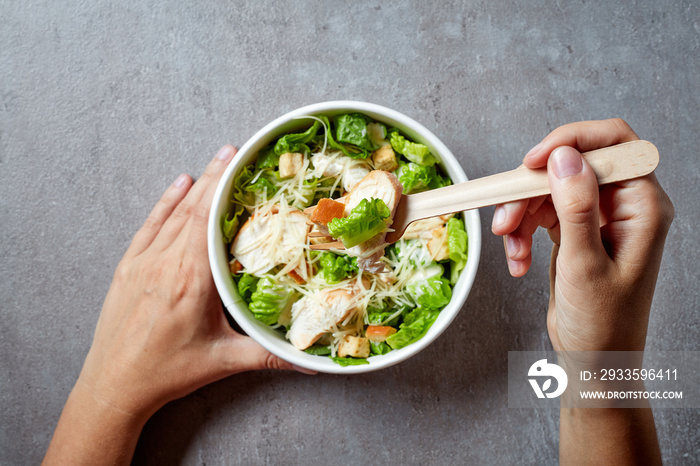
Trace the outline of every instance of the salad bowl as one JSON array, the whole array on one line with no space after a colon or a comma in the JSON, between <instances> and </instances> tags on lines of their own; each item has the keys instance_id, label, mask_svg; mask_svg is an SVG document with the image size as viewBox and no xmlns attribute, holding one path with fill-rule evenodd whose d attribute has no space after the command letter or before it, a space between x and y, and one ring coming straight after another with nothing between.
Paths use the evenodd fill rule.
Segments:
<instances>
[{"instance_id":1,"label":"salad bowl","mask_svg":"<svg viewBox=\"0 0 700 466\"><path fill-rule=\"evenodd\" d=\"M434 341L450 324L463 307L475 278L480 255L481 241L480 218L477 210L464 212L464 222L468 238L467 257L466 264L454 283L449 303L443 308L430 328L419 340L399 349L367 358L367 364L346 366L337 364L329 358L307 353L293 346L282 333L256 319L250 311L246 302L240 295L229 266L229 253L222 229L222 221L230 210L230 198L236 175L245 167L255 162L259 152L283 135L302 130L309 125L307 116L324 115L330 117L349 113L362 114L389 127L397 129L413 141L425 145L437 159L442 170L455 183L466 182L467 178L459 163L447 147L429 130L408 116L386 107L360 101L327 101L299 108L277 118L262 128L243 145L225 171L217 187L211 208L208 227L208 251L212 275L225 308L244 332L273 354L299 367L325 373L348 374L368 372L386 368L405 360L418 353Z\"/></svg>"}]
</instances>

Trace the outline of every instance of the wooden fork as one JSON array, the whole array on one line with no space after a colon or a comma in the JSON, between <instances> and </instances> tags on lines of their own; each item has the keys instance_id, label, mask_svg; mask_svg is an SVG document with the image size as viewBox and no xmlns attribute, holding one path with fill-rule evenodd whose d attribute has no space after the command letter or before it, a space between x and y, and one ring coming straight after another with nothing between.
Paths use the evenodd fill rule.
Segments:
<instances>
[{"instance_id":1,"label":"wooden fork","mask_svg":"<svg viewBox=\"0 0 700 466\"><path fill-rule=\"evenodd\" d=\"M532 170L522 166L513 170L417 194L403 195L396 209L390 231L386 236L385 244L393 244L401 238L409 224L422 219L551 194L546 168ZM586 160L596 174L599 185L607 184L637 178L651 173L658 166L659 156L657 148L649 141L637 140L583 153ZM335 241L310 246L313 250L345 249L341 242ZM313 233L309 236L325 236Z\"/></svg>"}]
</instances>

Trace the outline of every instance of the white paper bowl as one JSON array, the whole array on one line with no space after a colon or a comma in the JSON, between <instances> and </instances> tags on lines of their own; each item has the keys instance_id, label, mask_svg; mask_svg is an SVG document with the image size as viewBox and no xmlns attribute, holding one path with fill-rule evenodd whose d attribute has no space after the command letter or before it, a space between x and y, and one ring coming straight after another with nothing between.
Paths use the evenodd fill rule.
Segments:
<instances>
[{"instance_id":1,"label":"white paper bowl","mask_svg":"<svg viewBox=\"0 0 700 466\"><path fill-rule=\"evenodd\" d=\"M301 116L322 114L331 116L345 113L360 112L390 127L396 127L411 139L427 145L432 153L437 156L446 172L455 183L467 181L467 177L458 162L448 148L430 131L412 119L396 111L375 104L353 101L330 101L311 105L294 110L274 120L259 131L241 147L220 180L212 204L208 228L208 247L211 269L216 286L226 309L247 334L272 353L300 367L327 373L348 374L369 372L388 367L407 359L421 351L437 338L453 320L464 304L474 280L480 256L481 241L480 220L477 210L466 212L465 217L468 240L468 262L453 290L452 298L424 337L411 345L384 355L369 357L369 364L343 367L331 361L328 357L311 355L297 349L278 332L256 320L239 294L229 271L228 252L223 241L221 229L221 219L229 207L229 197L234 177L245 165L254 163L258 151L283 134L309 126L309 120L294 119Z\"/></svg>"}]
</instances>

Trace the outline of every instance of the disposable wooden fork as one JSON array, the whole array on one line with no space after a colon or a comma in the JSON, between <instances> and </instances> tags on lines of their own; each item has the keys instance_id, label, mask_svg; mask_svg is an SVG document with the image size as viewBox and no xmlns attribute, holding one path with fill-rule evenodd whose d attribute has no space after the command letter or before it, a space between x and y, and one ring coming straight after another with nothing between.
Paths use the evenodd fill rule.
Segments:
<instances>
[{"instance_id":1,"label":"disposable wooden fork","mask_svg":"<svg viewBox=\"0 0 700 466\"><path fill-rule=\"evenodd\" d=\"M401 238L409 224L422 219L551 194L546 168L532 170L522 166L513 170L421 193L402 196L395 212L390 232L386 236L385 243L392 244ZM637 140L587 152L582 154L595 173L600 185L633 179L649 174L657 167L659 160L658 149L649 141ZM340 241L310 245L313 250L345 249ZM323 237L327 235L316 232L309 235L311 237Z\"/></svg>"}]
</instances>

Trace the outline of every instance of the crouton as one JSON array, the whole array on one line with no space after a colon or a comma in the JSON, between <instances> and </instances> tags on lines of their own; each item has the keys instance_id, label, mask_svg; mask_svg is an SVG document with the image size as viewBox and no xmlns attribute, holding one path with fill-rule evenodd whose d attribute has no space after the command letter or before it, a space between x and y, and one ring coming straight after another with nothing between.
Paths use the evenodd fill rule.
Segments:
<instances>
[{"instance_id":1,"label":"crouton","mask_svg":"<svg viewBox=\"0 0 700 466\"><path fill-rule=\"evenodd\" d=\"M303 154L299 153L285 153L280 155L279 166L279 173L281 178L290 178L294 176L302 169L303 165Z\"/></svg>"},{"instance_id":2,"label":"crouton","mask_svg":"<svg viewBox=\"0 0 700 466\"><path fill-rule=\"evenodd\" d=\"M344 216L345 204L328 198L324 198L319 200L318 204L311 214L310 221L318 225L326 225L335 218L341 218Z\"/></svg>"},{"instance_id":3,"label":"crouton","mask_svg":"<svg viewBox=\"0 0 700 466\"><path fill-rule=\"evenodd\" d=\"M397 329L393 327L389 326L369 325L366 330L366 337L369 341L376 342L381 342L385 341L388 337L396 333Z\"/></svg>"},{"instance_id":4,"label":"crouton","mask_svg":"<svg viewBox=\"0 0 700 466\"><path fill-rule=\"evenodd\" d=\"M348 357L365 358L369 357L370 351L370 346L368 338L346 335L341 341L338 348L338 357Z\"/></svg>"},{"instance_id":5,"label":"crouton","mask_svg":"<svg viewBox=\"0 0 700 466\"><path fill-rule=\"evenodd\" d=\"M234 259L229 264L229 269L231 274L235 275L239 273L243 270L243 266L238 260Z\"/></svg>"},{"instance_id":6,"label":"crouton","mask_svg":"<svg viewBox=\"0 0 700 466\"><path fill-rule=\"evenodd\" d=\"M440 261L449 259L449 254L447 238L446 239L447 232L447 228L443 226L443 227L432 231L432 238L427 242L427 247L431 255L435 261Z\"/></svg>"},{"instance_id":7,"label":"crouton","mask_svg":"<svg viewBox=\"0 0 700 466\"><path fill-rule=\"evenodd\" d=\"M385 144L378 149L372 153L372 158L374 163L377 170L389 171L393 171L397 169L398 165L394 151L390 144Z\"/></svg>"}]
</instances>

